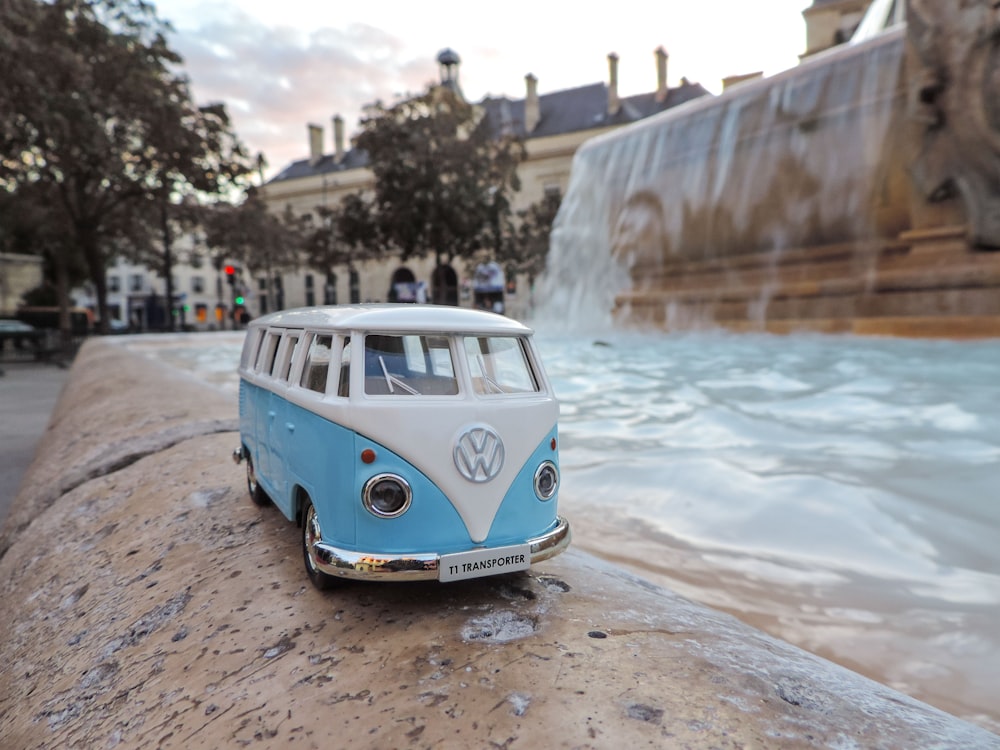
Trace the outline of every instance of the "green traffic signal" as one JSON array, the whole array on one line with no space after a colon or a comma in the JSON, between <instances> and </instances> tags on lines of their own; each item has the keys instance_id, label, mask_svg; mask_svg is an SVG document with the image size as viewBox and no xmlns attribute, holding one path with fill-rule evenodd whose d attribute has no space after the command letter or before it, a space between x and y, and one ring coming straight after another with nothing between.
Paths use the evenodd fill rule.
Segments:
<instances>
[{"instance_id":1,"label":"green traffic signal","mask_svg":"<svg viewBox=\"0 0 1000 750\"><path fill-rule=\"evenodd\" d=\"M244 304L244 297L242 296L237 296L235 299L235 304L240 305Z\"/></svg>"}]
</instances>

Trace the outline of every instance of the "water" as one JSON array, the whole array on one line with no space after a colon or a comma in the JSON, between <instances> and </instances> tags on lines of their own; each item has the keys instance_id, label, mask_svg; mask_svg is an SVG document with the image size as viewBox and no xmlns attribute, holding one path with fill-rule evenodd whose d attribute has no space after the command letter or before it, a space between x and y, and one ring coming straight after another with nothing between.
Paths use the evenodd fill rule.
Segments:
<instances>
[{"instance_id":1,"label":"water","mask_svg":"<svg viewBox=\"0 0 1000 750\"><path fill-rule=\"evenodd\" d=\"M575 526L575 545L627 566L689 597L730 612L767 631L989 729L1000 731L1000 506L997 483L1000 460L1000 341L970 343L846 337L602 332L595 336L542 328L537 341L561 402L562 510ZM234 333L183 337L137 337L130 343L235 393L240 336Z\"/></svg>"},{"instance_id":2,"label":"water","mask_svg":"<svg viewBox=\"0 0 1000 750\"><path fill-rule=\"evenodd\" d=\"M1000 726L1000 504L996 487L1000 462L1000 408L995 397L1000 370L1000 342L970 343L845 337L618 334L606 346L567 336L540 340L563 407L561 417L562 507L585 532L577 535L579 545L638 570L688 596L730 612L774 634L996 731Z\"/></svg>"}]
</instances>

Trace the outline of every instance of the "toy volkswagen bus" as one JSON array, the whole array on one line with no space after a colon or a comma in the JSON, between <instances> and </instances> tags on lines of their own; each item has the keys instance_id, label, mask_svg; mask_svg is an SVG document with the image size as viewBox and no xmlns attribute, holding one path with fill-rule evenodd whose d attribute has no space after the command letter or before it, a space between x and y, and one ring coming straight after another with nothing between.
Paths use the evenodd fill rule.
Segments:
<instances>
[{"instance_id":1,"label":"toy volkswagen bus","mask_svg":"<svg viewBox=\"0 0 1000 750\"><path fill-rule=\"evenodd\" d=\"M250 496L258 505L271 501L289 520L299 523L306 574L319 589L328 588L344 579L452 581L523 570L564 550L570 542L569 523L556 512L559 483L557 424L558 404L535 349L530 328L496 313L442 306L394 304L320 307L288 310L261 317L249 324L239 367L240 446L233 455L237 463L245 459Z\"/></svg>"}]
</instances>

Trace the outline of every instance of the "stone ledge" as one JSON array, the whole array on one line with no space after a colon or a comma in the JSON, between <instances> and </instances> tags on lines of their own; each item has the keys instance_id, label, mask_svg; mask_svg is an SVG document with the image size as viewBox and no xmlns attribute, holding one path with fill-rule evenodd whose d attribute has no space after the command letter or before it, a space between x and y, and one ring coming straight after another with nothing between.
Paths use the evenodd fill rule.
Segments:
<instances>
[{"instance_id":1,"label":"stone ledge","mask_svg":"<svg viewBox=\"0 0 1000 750\"><path fill-rule=\"evenodd\" d=\"M274 508L258 508L247 499L243 474L229 459L237 434L180 427L234 419L234 399L103 340L84 349L16 505L32 511L30 521L6 526L9 549L0 562L0 659L0 731L5 747L489 747L899 747L1000 747L1000 738L575 550L518 575L451 584L352 584L325 594L312 589L303 573L297 532ZM108 460L102 472L85 472L96 456L125 451L132 434L143 435L149 446L173 430L174 437L122 464ZM88 425L88 439L82 442L69 426ZM572 498L563 498L563 510L572 518Z\"/></svg>"}]
</instances>

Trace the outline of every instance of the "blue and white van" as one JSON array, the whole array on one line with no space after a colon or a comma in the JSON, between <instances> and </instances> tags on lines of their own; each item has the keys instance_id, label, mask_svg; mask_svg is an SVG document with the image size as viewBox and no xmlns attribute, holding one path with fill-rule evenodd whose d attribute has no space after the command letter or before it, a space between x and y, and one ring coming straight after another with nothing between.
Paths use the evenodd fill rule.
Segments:
<instances>
[{"instance_id":1,"label":"blue and white van","mask_svg":"<svg viewBox=\"0 0 1000 750\"><path fill-rule=\"evenodd\" d=\"M566 549L570 540L569 524L557 512L559 477L557 422L558 403L535 350L531 329L499 314L453 307L399 304L320 307L288 310L258 318L249 325L239 368L240 447L233 453L236 461L246 460L248 489L255 503L272 502L289 519L300 524L306 572L317 588L328 588L343 579L451 581L523 570Z\"/></svg>"}]
</instances>

